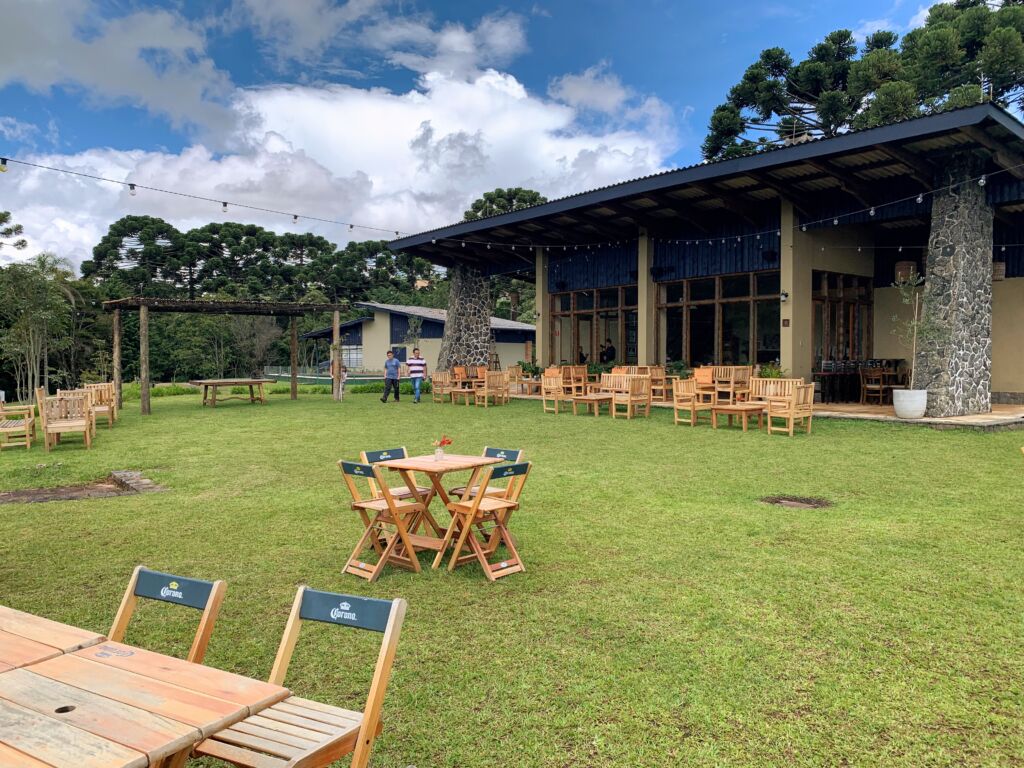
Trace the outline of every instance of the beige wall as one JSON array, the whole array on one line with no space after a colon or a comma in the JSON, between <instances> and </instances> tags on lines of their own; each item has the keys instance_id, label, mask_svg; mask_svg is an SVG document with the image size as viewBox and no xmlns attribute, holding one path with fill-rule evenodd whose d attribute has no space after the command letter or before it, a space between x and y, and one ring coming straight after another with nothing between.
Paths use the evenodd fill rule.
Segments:
<instances>
[{"instance_id":1,"label":"beige wall","mask_svg":"<svg viewBox=\"0 0 1024 768\"><path fill-rule=\"evenodd\" d=\"M548 255L544 248L538 247L535 251L535 286L536 334L535 351L537 364L543 367L550 363L551 327L551 304L548 289Z\"/></svg>"},{"instance_id":2,"label":"beige wall","mask_svg":"<svg viewBox=\"0 0 1024 768\"><path fill-rule=\"evenodd\" d=\"M646 231L642 229L638 240L637 270L638 280L638 326L637 330L638 340L638 365L650 365L658 362L658 355L656 347L656 323L657 287L651 274L651 267L653 263L653 245ZM622 349L620 355L626 352Z\"/></svg>"},{"instance_id":3,"label":"beige wall","mask_svg":"<svg viewBox=\"0 0 1024 768\"><path fill-rule=\"evenodd\" d=\"M993 282L993 335L992 392L1024 392L1024 278L1014 278Z\"/></svg>"},{"instance_id":4,"label":"beige wall","mask_svg":"<svg viewBox=\"0 0 1024 768\"><path fill-rule=\"evenodd\" d=\"M910 359L910 351L893 332L899 323L908 321L912 314L912 307L902 303L898 289L891 287L875 288L873 296L873 346L872 357L883 359Z\"/></svg>"}]
</instances>

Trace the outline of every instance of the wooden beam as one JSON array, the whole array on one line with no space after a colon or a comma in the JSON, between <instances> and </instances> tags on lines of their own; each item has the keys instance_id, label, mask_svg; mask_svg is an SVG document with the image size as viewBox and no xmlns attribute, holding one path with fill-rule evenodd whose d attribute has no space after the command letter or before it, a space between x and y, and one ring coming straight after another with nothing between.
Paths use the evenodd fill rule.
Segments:
<instances>
[{"instance_id":1,"label":"wooden beam","mask_svg":"<svg viewBox=\"0 0 1024 768\"><path fill-rule=\"evenodd\" d=\"M298 392L298 342L297 321L297 317L291 317L290 322L290 364L291 368L290 375L290 399L296 400Z\"/></svg>"},{"instance_id":2,"label":"wooden beam","mask_svg":"<svg viewBox=\"0 0 1024 768\"><path fill-rule=\"evenodd\" d=\"M803 215L809 218L813 218L815 214L814 207L809 200L800 193L784 187L779 183L771 179L765 175L750 173L744 174L753 179L764 187L773 191L783 199L789 200L798 211Z\"/></svg>"},{"instance_id":3,"label":"wooden beam","mask_svg":"<svg viewBox=\"0 0 1024 768\"><path fill-rule=\"evenodd\" d=\"M878 203L868 186L855 179L850 178L849 174L844 172L825 160L806 160L805 163L839 182L840 189L853 197L864 207L870 207Z\"/></svg>"},{"instance_id":4,"label":"wooden beam","mask_svg":"<svg viewBox=\"0 0 1024 768\"><path fill-rule=\"evenodd\" d=\"M112 356L113 378L117 408L119 409L123 407L122 387L122 359L121 355L122 333L122 321L120 309L116 309L113 314L112 335Z\"/></svg>"},{"instance_id":5,"label":"wooden beam","mask_svg":"<svg viewBox=\"0 0 1024 768\"><path fill-rule=\"evenodd\" d=\"M707 199L717 199L722 201L724 209L742 219L752 228L756 230L760 225L752 215L749 207L729 196L725 193L716 189L712 185L703 183L694 183L690 185L703 192L707 197Z\"/></svg>"},{"instance_id":6,"label":"wooden beam","mask_svg":"<svg viewBox=\"0 0 1024 768\"><path fill-rule=\"evenodd\" d=\"M911 177L926 189L931 189L935 183L935 170L926 160L900 147L885 144L877 146L877 149L887 154L909 168Z\"/></svg>"},{"instance_id":7,"label":"wooden beam","mask_svg":"<svg viewBox=\"0 0 1024 768\"><path fill-rule=\"evenodd\" d=\"M149 306L141 306L139 310L139 332L140 354L139 358L140 374L140 395L141 413L148 416L151 412L150 396L149 343Z\"/></svg>"},{"instance_id":8,"label":"wooden beam","mask_svg":"<svg viewBox=\"0 0 1024 768\"><path fill-rule=\"evenodd\" d=\"M332 321L331 369L332 381L332 394L333 400L338 401L341 399L341 368L342 364L340 342L340 312L336 310L333 314Z\"/></svg>"},{"instance_id":9,"label":"wooden beam","mask_svg":"<svg viewBox=\"0 0 1024 768\"><path fill-rule=\"evenodd\" d=\"M1024 157L1001 145L996 141L984 130L975 126L967 126L960 129L974 141L992 153L997 164L1007 171L1017 179L1024 179Z\"/></svg>"}]
</instances>

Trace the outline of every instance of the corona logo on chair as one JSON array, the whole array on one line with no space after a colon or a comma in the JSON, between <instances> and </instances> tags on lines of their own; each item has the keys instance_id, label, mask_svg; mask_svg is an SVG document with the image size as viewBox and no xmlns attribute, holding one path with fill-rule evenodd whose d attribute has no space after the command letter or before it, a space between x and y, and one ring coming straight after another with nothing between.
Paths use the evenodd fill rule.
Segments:
<instances>
[{"instance_id":1,"label":"corona logo on chair","mask_svg":"<svg viewBox=\"0 0 1024 768\"><path fill-rule=\"evenodd\" d=\"M160 589L160 593L161 597L167 598L169 597L179 599L183 599L183 595L179 589L179 585L177 581L172 581L166 586Z\"/></svg>"},{"instance_id":2,"label":"corona logo on chair","mask_svg":"<svg viewBox=\"0 0 1024 768\"><path fill-rule=\"evenodd\" d=\"M351 606L349 602L342 602L330 611L330 617L336 621L344 620L351 621L356 621L357 619L355 612L350 612Z\"/></svg>"}]
</instances>

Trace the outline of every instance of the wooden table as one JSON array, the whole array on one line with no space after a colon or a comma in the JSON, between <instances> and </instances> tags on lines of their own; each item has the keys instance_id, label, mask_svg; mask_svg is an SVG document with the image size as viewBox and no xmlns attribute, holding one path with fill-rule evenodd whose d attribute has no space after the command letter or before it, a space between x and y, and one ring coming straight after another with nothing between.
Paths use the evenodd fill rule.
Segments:
<instances>
[{"instance_id":1,"label":"wooden table","mask_svg":"<svg viewBox=\"0 0 1024 768\"><path fill-rule=\"evenodd\" d=\"M600 408L601 404L607 404L610 409L613 398L612 393L604 392L589 392L591 393L580 395L575 395L571 397L574 415L578 415L577 408L578 404L585 404L587 414L592 410L595 416L600 416Z\"/></svg>"},{"instance_id":2,"label":"wooden table","mask_svg":"<svg viewBox=\"0 0 1024 768\"><path fill-rule=\"evenodd\" d=\"M192 380L188 384L198 387L202 387L203 393L203 405L216 406L218 399L217 390L221 387L233 388L237 386L248 387L250 396L232 396L218 398L222 400L238 399L243 400L248 399L250 403L266 404L264 385L276 383L272 380L259 378L238 378L236 379L214 379Z\"/></svg>"},{"instance_id":3,"label":"wooden table","mask_svg":"<svg viewBox=\"0 0 1024 768\"><path fill-rule=\"evenodd\" d=\"M446 529L439 526L429 511L430 503L435 496L439 497L447 510L451 501L441 482L445 474L462 471L473 471L462 498L468 498L470 490L477 482L481 469L486 466L501 463L503 458L452 454L447 453L438 460L433 454L379 462L379 466L398 472L415 500L423 505L424 511L421 517L414 520L410 526L410 542L414 547L438 551L442 548L443 536ZM432 488L425 496L419 493L414 472L420 472L426 475L430 480ZM415 533L421 523L426 523L435 535L420 535Z\"/></svg>"},{"instance_id":4,"label":"wooden table","mask_svg":"<svg viewBox=\"0 0 1024 768\"><path fill-rule=\"evenodd\" d=\"M31 664L97 644L105 640L103 635L77 628L0 605L0 673Z\"/></svg>"},{"instance_id":5,"label":"wooden table","mask_svg":"<svg viewBox=\"0 0 1024 768\"><path fill-rule=\"evenodd\" d=\"M767 406L763 403L754 403L741 402L730 404L714 404L711 409L712 413L712 428L717 430L717 418L719 414L728 415L728 426L732 426L734 414L740 416L743 432L748 431L748 420L750 416L756 414L758 418L758 429L763 428L764 409Z\"/></svg>"},{"instance_id":6,"label":"wooden table","mask_svg":"<svg viewBox=\"0 0 1024 768\"><path fill-rule=\"evenodd\" d=\"M285 688L123 644L106 641L0 674L0 765L33 768L140 768L180 768L185 762L193 746L206 737L267 708L290 696Z\"/></svg>"}]
</instances>

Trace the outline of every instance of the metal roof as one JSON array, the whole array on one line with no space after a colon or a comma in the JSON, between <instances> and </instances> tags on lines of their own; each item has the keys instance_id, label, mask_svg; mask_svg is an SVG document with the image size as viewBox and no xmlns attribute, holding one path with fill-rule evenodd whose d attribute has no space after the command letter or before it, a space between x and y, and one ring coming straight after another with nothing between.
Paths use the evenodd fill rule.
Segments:
<instances>
[{"instance_id":1,"label":"metal roof","mask_svg":"<svg viewBox=\"0 0 1024 768\"><path fill-rule=\"evenodd\" d=\"M751 222L777 213L779 197L788 198L805 216L823 201L849 200L851 207L885 202L897 195L931 190L936 172L934 156L962 150L979 150L988 154L993 170L1012 169L1013 175L1024 179L1024 168L1015 167L1024 159L1024 125L1002 107L986 103L762 151L741 157L697 164L575 194L531 207L468 222L460 222L389 242L390 249L411 252L440 264L522 262L527 254L512 247L533 244L568 245L636 237L638 227L664 233L715 225L714 217Z\"/></svg>"},{"instance_id":2,"label":"metal roof","mask_svg":"<svg viewBox=\"0 0 1024 768\"><path fill-rule=\"evenodd\" d=\"M447 310L409 305L395 305L372 302L355 302L352 306L378 311L382 311L407 316L412 316L441 323L445 323L447 319ZM534 325L491 316L491 330L536 331ZM332 334L332 328L328 327L323 329L308 332L302 335L301 339L330 338ZM353 319L341 324L341 329L351 327L368 321L372 322L375 317L371 316Z\"/></svg>"}]
</instances>

